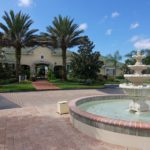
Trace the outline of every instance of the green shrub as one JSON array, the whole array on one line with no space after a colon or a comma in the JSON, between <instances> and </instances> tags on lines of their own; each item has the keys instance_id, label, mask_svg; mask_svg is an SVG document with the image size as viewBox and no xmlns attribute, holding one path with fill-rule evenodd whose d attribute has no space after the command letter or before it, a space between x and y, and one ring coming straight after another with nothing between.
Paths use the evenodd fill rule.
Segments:
<instances>
[{"instance_id":1,"label":"green shrub","mask_svg":"<svg viewBox=\"0 0 150 150\"><path fill-rule=\"evenodd\" d=\"M30 76L30 70L26 70L28 69L24 70L22 68L21 73L21 75L26 75L27 77L28 80Z\"/></svg>"},{"instance_id":2,"label":"green shrub","mask_svg":"<svg viewBox=\"0 0 150 150\"><path fill-rule=\"evenodd\" d=\"M116 79L124 79L124 76L122 75L118 76L116 76Z\"/></svg>"},{"instance_id":3,"label":"green shrub","mask_svg":"<svg viewBox=\"0 0 150 150\"><path fill-rule=\"evenodd\" d=\"M0 79L7 79L5 80L10 79L15 77L15 75L14 70L10 67L7 65L4 67L3 68L2 64L0 64Z\"/></svg>"},{"instance_id":4,"label":"green shrub","mask_svg":"<svg viewBox=\"0 0 150 150\"><path fill-rule=\"evenodd\" d=\"M107 81L111 81L111 82L115 81L115 77L113 76L108 76L108 77Z\"/></svg>"},{"instance_id":5,"label":"green shrub","mask_svg":"<svg viewBox=\"0 0 150 150\"><path fill-rule=\"evenodd\" d=\"M72 72L68 72L67 75L67 79L70 80L77 80L75 76L74 76Z\"/></svg>"},{"instance_id":6,"label":"green shrub","mask_svg":"<svg viewBox=\"0 0 150 150\"><path fill-rule=\"evenodd\" d=\"M81 83L85 83L85 79L77 79L74 81Z\"/></svg>"},{"instance_id":7,"label":"green shrub","mask_svg":"<svg viewBox=\"0 0 150 150\"><path fill-rule=\"evenodd\" d=\"M50 68L48 71L48 79L49 81L52 80L56 79L54 74L52 70Z\"/></svg>"},{"instance_id":8,"label":"green shrub","mask_svg":"<svg viewBox=\"0 0 150 150\"><path fill-rule=\"evenodd\" d=\"M85 81L85 85L92 85L93 83L92 79L88 79Z\"/></svg>"},{"instance_id":9,"label":"green shrub","mask_svg":"<svg viewBox=\"0 0 150 150\"><path fill-rule=\"evenodd\" d=\"M120 80L119 79L115 79L114 82L116 83L120 83Z\"/></svg>"},{"instance_id":10,"label":"green shrub","mask_svg":"<svg viewBox=\"0 0 150 150\"><path fill-rule=\"evenodd\" d=\"M36 81L37 79L37 78L34 74L31 78L30 76L30 80L32 81Z\"/></svg>"},{"instance_id":11,"label":"green shrub","mask_svg":"<svg viewBox=\"0 0 150 150\"><path fill-rule=\"evenodd\" d=\"M17 82L16 78L9 78L11 79L6 79L0 80L0 84L2 85L6 84L15 83Z\"/></svg>"},{"instance_id":12,"label":"green shrub","mask_svg":"<svg viewBox=\"0 0 150 150\"><path fill-rule=\"evenodd\" d=\"M107 75L103 75L99 74L98 77L98 81L102 82L100 81L105 81L109 78L108 77Z\"/></svg>"}]
</instances>

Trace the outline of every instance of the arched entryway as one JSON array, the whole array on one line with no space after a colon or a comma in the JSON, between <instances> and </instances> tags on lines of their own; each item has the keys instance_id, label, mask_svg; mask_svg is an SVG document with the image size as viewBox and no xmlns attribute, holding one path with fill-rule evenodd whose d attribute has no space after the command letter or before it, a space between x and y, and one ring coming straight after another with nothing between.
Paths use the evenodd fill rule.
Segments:
<instances>
[{"instance_id":1,"label":"arched entryway","mask_svg":"<svg viewBox=\"0 0 150 150\"><path fill-rule=\"evenodd\" d=\"M62 78L62 69L63 69L61 65L57 65L59 66L55 66L54 69L54 74L56 78Z\"/></svg>"},{"instance_id":2,"label":"arched entryway","mask_svg":"<svg viewBox=\"0 0 150 150\"><path fill-rule=\"evenodd\" d=\"M36 64L35 69L37 79L47 79L48 72L49 66L50 65L46 64L42 63L44 64Z\"/></svg>"},{"instance_id":3,"label":"arched entryway","mask_svg":"<svg viewBox=\"0 0 150 150\"><path fill-rule=\"evenodd\" d=\"M26 65L21 65L21 74L22 76L26 76L28 80L30 77L30 66Z\"/></svg>"}]
</instances>

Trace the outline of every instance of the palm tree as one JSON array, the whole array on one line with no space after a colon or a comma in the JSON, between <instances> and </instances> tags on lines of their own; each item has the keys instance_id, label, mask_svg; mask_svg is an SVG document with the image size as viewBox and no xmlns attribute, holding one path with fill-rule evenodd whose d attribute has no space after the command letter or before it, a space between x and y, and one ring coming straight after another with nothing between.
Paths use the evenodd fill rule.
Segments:
<instances>
[{"instance_id":1,"label":"palm tree","mask_svg":"<svg viewBox=\"0 0 150 150\"><path fill-rule=\"evenodd\" d=\"M66 52L68 48L71 48L75 46L79 45L85 41L86 37L84 36L80 36L81 33L83 33L83 30L79 30L79 26L78 25L74 23L74 20L69 18L68 16L64 17L63 18L60 14L58 17L55 17L52 23L52 26L49 26L45 29L47 29L47 32L45 33L41 33L42 37L45 37L46 43L54 48L61 48L62 52L62 65L63 63L62 78L63 80L67 80L66 62Z\"/></svg>"},{"instance_id":2,"label":"palm tree","mask_svg":"<svg viewBox=\"0 0 150 150\"><path fill-rule=\"evenodd\" d=\"M110 53L107 57L107 60L110 61L113 65L115 69L115 73L114 74L116 75L117 66L119 61L122 59L121 55L120 55L118 50L116 51L115 52L112 56Z\"/></svg>"},{"instance_id":3,"label":"palm tree","mask_svg":"<svg viewBox=\"0 0 150 150\"><path fill-rule=\"evenodd\" d=\"M30 18L30 16L26 14L23 14L21 11L15 14L13 10L9 10L11 11L9 13L5 12L4 13L3 17L2 17L5 23L6 24L0 23L0 29L2 29L2 31L0 34L0 43L3 47L6 46L10 46L14 47L15 51L16 63L16 76L17 80L20 73L20 69L21 53L21 49L24 47L32 46L36 44L37 44L35 40L36 39L36 35L34 33L38 31L37 29L29 29L33 22Z\"/></svg>"},{"instance_id":4,"label":"palm tree","mask_svg":"<svg viewBox=\"0 0 150 150\"><path fill-rule=\"evenodd\" d=\"M134 55L136 55L137 51L136 50L132 50L131 52L125 55L125 57L128 59L125 60L125 64L129 65L133 65L135 62L135 60L131 57Z\"/></svg>"}]
</instances>

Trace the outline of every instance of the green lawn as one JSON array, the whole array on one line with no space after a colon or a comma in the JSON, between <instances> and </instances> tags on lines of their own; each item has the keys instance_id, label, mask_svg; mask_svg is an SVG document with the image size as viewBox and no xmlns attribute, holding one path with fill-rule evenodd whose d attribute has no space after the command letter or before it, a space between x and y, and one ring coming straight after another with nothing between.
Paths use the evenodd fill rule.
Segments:
<instances>
[{"instance_id":1,"label":"green lawn","mask_svg":"<svg viewBox=\"0 0 150 150\"><path fill-rule=\"evenodd\" d=\"M19 83L13 83L15 84L1 85L0 86L0 92L7 92L22 91L32 91L36 89L31 85L33 84L30 83L25 83L27 84Z\"/></svg>"},{"instance_id":2,"label":"green lawn","mask_svg":"<svg viewBox=\"0 0 150 150\"><path fill-rule=\"evenodd\" d=\"M96 89L104 87L104 84L102 83L97 83L90 85L86 85L80 82L74 81L64 81L57 79L56 80L52 80L49 82L53 83L61 89Z\"/></svg>"}]
</instances>

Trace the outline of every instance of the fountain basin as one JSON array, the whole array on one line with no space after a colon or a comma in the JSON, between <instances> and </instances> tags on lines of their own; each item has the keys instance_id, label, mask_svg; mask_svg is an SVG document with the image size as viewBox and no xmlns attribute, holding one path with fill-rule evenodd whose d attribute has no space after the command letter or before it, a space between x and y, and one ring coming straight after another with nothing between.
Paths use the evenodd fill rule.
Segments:
<instances>
[{"instance_id":1,"label":"fountain basin","mask_svg":"<svg viewBox=\"0 0 150 150\"><path fill-rule=\"evenodd\" d=\"M148 149L149 146L150 148L150 120L143 122L145 121L134 120L136 121L130 121L133 119L123 119L111 117L103 114L103 113L98 115L86 111L82 109L81 108L80 106L87 103L92 102L98 102L105 101L106 103L110 100L112 101L116 99L119 99L120 101L124 101L124 99L128 99L129 101L129 97L125 95L112 95L110 96L97 96L80 98L72 101L69 104L69 108L71 121L74 127L81 131L82 132L97 139L110 143L124 146L128 148L136 148L144 150ZM115 109L113 107L111 110L107 107L109 111L114 111L114 110L118 108L116 105ZM106 110L104 111L102 108L102 112L108 112ZM126 107L128 108L128 104Z\"/></svg>"},{"instance_id":2,"label":"fountain basin","mask_svg":"<svg viewBox=\"0 0 150 150\"><path fill-rule=\"evenodd\" d=\"M150 75L148 74L124 74L125 79L126 79L135 85L141 85L146 81L150 79Z\"/></svg>"}]
</instances>

